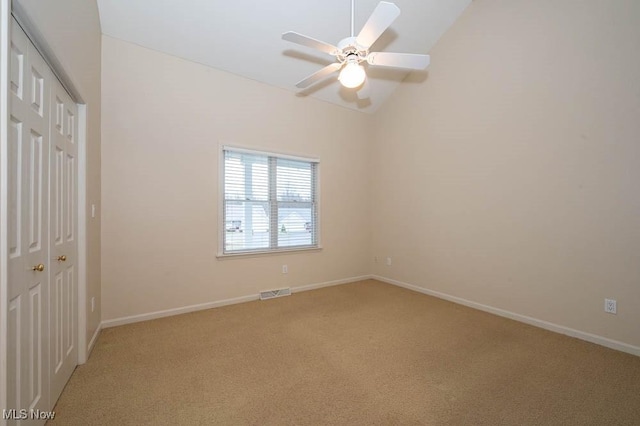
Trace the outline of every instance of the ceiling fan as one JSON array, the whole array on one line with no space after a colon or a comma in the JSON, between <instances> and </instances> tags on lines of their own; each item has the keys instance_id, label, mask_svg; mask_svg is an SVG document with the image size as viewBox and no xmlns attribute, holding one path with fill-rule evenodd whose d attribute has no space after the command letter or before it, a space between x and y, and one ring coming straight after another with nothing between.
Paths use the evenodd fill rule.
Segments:
<instances>
[{"instance_id":1,"label":"ceiling fan","mask_svg":"<svg viewBox=\"0 0 640 426\"><path fill-rule=\"evenodd\" d=\"M414 70L421 70L426 69L430 61L430 55L400 53L372 52L368 50L400 14L400 10L394 3L382 1L378 4L358 35L354 36L354 0L351 0L351 36L343 39L336 46L292 31L286 32L281 36L285 40L318 50L335 57L337 61L319 70L297 83L296 87L304 89L328 77L341 69L338 79L342 85L348 88L358 88L357 94L359 99L365 99L369 97L369 87L365 70L361 63L366 62L372 66L390 67Z\"/></svg>"}]
</instances>

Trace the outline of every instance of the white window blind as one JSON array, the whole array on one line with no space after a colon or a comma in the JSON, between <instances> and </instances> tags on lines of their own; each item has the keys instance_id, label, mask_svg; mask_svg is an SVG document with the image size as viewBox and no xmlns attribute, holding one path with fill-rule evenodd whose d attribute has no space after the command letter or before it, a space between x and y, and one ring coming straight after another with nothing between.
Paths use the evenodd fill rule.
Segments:
<instances>
[{"instance_id":1,"label":"white window blind","mask_svg":"<svg viewBox=\"0 0 640 426\"><path fill-rule=\"evenodd\" d=\"M318 247L317 200L317 161L299 159L271 154L224 148L223 175L223 254L275 251L279 250L313 248Z\"/></svg>"}]
</instances>

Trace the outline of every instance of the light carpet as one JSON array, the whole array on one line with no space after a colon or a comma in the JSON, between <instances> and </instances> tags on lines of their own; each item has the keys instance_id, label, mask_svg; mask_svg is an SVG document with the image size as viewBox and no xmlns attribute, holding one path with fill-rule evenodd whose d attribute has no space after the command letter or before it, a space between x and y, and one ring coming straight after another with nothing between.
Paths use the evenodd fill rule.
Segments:
<instances>
[{"instance_id":1,"label":"light carpet","mask_svg":"<svg viewBox=\"0 0 640 426\"><path fill-rule=\"evenodd\" d=\"M56 417L50 424L71 425L449 425L640 425L640 358L380 282L370 280L295 294L290 297L239 304L103 330L88 363L77 368L55 407Z\"/></svg>"}]
</instances>

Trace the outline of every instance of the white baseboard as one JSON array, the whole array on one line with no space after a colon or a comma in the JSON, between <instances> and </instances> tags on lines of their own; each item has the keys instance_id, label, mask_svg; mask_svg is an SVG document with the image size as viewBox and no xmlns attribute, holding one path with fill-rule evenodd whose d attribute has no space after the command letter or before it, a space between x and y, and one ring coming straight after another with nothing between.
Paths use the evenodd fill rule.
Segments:
<instances>
[{"instance_id":1,"label":"white baseboard","mask_svg":"<svg viewBox=\"0 0 640 426\"><path fill-rule=\"evenodd\" d=\"M91 339L87 348L87 360L94 347L100 333L102 329L102 324L103 323L99 324L94 333Z\"/></svg>"},{"instance_id":2,"label":"white baseboard","mask_svg":"<svg viewBox=\"0 0 640 426\"><path fill-rule=\"evenodd\" d=\"M243 296L234 298L181 307L130 316L103 321L98 329L113 327L133 323L155 319L208 309L252 301L259 300L259 294ZM368 275L324 282L295 287L291 287L292 293L305 291L369 279L372 277Z\"/></svg>"},{"instance_id":3,"label":"white baseboard","mask_svg":"<svg viewBox=\"0 0 640 426\"><path fill-rule=\"evenodd\" d=\"M291 288L293 294L294 293L306 291L332 286L344 284L361 281L373 278L371 275L364 275L362 276L354 277L343 279L312 284L301 286Z\"/></svg>"},{"instance_id":4,"label":"white baseboard","mask_svg":"<svg viewBox=\"0 0 640 426\"><path fill-rule=\"evenodd\" d=\"M130 316L102 321L102 328L108 328L133 323L156 319L171 316L203 310L212 308L258 300L259 296L258 294L228 299L181 307Z\"/></svg>"},{"instance_id":5,"label":"white baseboard","mask_svg":"<svg viewBox=\"0 0 640 426\"><path fill-rule=\"evenodd\" d=\"M555 332L573 337L633 355L640 356L640 347L607 338L534 318L482 304L458 297L435 291L396 280L372 274L371 278L383 282L442 299L483 311L524 323Z\"/></svg>"}]
</instances>

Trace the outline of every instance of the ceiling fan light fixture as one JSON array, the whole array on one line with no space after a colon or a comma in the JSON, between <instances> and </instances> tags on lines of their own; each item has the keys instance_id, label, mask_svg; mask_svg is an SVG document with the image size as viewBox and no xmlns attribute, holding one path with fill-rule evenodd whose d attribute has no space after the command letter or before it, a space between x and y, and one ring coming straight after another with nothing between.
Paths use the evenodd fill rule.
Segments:
<instances>
[{"instance_id":1,"label":"ceiling fan light fixture","mask_svg":"<svg viewBox=\"0 0 640 426\"><path fill-rule=\"evenodd\" d=\"M366 74L364 68L356 62L349 62L342 70L339 75L338 79L343 86L349 88L355 88L363 84L364 80L365 82Z\"/></svg>"}]
</instances>

